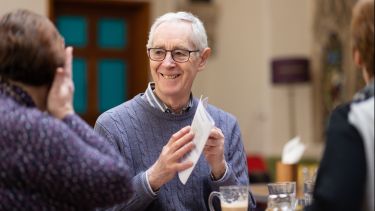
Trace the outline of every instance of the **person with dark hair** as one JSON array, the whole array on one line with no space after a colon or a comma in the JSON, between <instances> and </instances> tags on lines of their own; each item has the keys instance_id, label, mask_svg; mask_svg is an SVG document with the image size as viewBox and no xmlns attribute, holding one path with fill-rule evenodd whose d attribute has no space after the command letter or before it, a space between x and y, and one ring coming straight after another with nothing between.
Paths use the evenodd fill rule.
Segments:
<instances>
[{"instance_id":1,"label":"person with dark hair","mask_svg":"<svg viewBox=\"0 0 375 211\"><path fill-rule=\"evenodd\" d=\"M72 103L74 87L72 79L72 47L64 48L64 41L52 23L45 17L26 10L17 10L3 15L0 20L0 173L0 210L92 210L97 207L111 206L130 198L132 191L127 168L123 159L107 142L75 114Z\"/></svg>"},{"instance_id":2,"label":"person with dark hair","mask_svg":"<svg viewBox=\"0 0 375 211\"><path fill-rule=\"evenodd\" d=\"M313 205L307 208L308 211L352 211L356 210L374 211L374 0L359 0L354 7L351 26L351 33L353 48L353 58L355 63L360 69L367 86L354 96L353 102L342 105L337 108L332 112L327 130L326 148L319 168L313 196Z\"/></svg>"}]
</instances>

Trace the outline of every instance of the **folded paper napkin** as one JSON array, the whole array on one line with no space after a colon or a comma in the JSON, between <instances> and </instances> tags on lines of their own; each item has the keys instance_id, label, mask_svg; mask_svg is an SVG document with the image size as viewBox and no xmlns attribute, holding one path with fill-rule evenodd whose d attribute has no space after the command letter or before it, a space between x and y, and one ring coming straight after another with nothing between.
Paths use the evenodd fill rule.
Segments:
<instances>
[{"instance_id":1,"label":"folded paper napkin","mask_svg":"<svg viewBox=\"0 0 375 211\"><path fill-rule=\"evenodd\" d=\"M295 137L286 143L283 149L282 156L282 163L285 164L295 164L299 162L305 150L305 144L302 143L299 136L298 136L296 137Z\"/></svg>"},{"instance_id":2,"label":"folded paper napkin","mask_svg":"<svg viewBox=\"0 0 375 211\"><path fill-rule=\"evenodd\" d=\"M189 161L193 161L193 166L185 170L179 172L178 174L180 181L185 185L187 181L202 153L204 147L209 136L210 132L214 127L215 123L213 119L207 111L206 109L208 102L208 98L203 99L203 101L201 96L191 127L195 135L193 141L195 145L195 148L185 155L181 160L181 162Z\"/></svg>"}]
</instances>

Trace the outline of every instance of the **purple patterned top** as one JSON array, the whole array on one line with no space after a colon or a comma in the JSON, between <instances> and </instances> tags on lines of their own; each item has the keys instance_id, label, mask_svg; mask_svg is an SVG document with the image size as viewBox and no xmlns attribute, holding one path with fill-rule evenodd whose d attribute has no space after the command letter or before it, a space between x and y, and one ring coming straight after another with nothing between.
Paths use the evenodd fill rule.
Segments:
<instances>
[{"instance_id":1,"label":"purple patterned top","mask_svg":"<svg viewBox=\"0 0 375 211\"><path fill-rule=\"evenodd\" d=\"M125 201L131 196L132 190L127 168L123 159L115 150L76 115L67 116L61 121L44 112L37 109L30 96L21 89L6 83L0 80L0 210L90 210L96 207L107 207Z\"/></svg>"}]
</instances>

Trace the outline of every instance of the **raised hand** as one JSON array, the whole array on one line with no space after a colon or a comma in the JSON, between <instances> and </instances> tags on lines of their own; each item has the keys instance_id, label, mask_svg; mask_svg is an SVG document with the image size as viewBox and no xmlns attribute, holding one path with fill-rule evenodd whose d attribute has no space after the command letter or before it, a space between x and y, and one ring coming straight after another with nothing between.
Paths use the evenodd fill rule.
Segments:
<instances>
[{"instance_id":1,"label":"raised hand","mask_svg":"<svg viewBox=\"0 0 375 211\"><path fill-rule=\"evenodd\" d=\"M159 189L163 185L175 177L176 173L189 168L194 164L190 161L186 161L181 163L180 160L186 153L192 150L195 146L193 142L192 142L194 135L191 131L191 127L187 126L182 129L173 135L168 142L164 147L158 159L150 168L147 172L149 181L151 187L154 191Z\"/></svg>"},{"instance_id":2,"label":"raised hand","mask_svg":"<svg viewBox=\"0 0 375 211\"><path fill-rule=\"evenodd\" d=\"M212 173L215 179L218 179L225 175L224 174L226 170L226 164L224 154L224 136L222 132L219 128L216 127L212 129L203 151L205 157L211 168Z\"/></svg>"},{"instance_id":3,"label":"raised hand","mask_svg":"<svg viewBox=\"0 0 375 211\"><path fill-rule=\"evenodd\" d=\"M66 56L65 64L64 68L58 68L55 75L51 88L48 95L47 102L47 111L53 116L57 118L61 119L70 114L74 114L73 101L74 85L72 79L72 54L73 48L68 46L65 50Z\"/></svg>"}]
</instances>

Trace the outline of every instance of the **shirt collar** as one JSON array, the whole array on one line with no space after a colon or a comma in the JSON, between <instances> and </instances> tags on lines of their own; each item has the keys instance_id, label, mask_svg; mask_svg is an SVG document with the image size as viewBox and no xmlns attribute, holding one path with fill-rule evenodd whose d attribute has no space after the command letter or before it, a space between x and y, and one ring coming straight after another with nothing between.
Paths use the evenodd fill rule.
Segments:
<instances>
[{"instance_id":1,"label":"shirt collar","mask_svg":"<svg viewBox=\"0 0 375 211\"><path fill-rule=\"evenodd\" d=\"M371 97L374 96L374 79L372 79L372 81L364 88L360 91L356 93L354 97L353 98L354 101L357 102L362 101Z\"/></svg>"},{"instance_id":2,"label":"shirt collar","mask_svg":"<svg viewBox=\"0 0 375 211\"><path fill-rule=\"evenodd\" d=\"M192 93L190 93L189 101L187 105L183 107L182 111L178 113L174 113L171 108L168 107L154 92L155 87L155 83L154 82L150 82L145 92L145 95L144 95L149 103L152 107L160 109L162 112L174 114L176 115L185 113L186 112L191 108L193 104L193 100Z\"/></svg>"},{"instance_id":3,"label":"shirt collar","mask_svg":"<svg viewBox=\"0 0 375 211\"><path fill-rule=\"evenodd\" d=\"M35 107L35 104L30 95L25 91L19 87L12 84L11 84L5 80L0 77L0 94L11 98L20 104L29 107Z\"/></svg>"}]
</instances>

